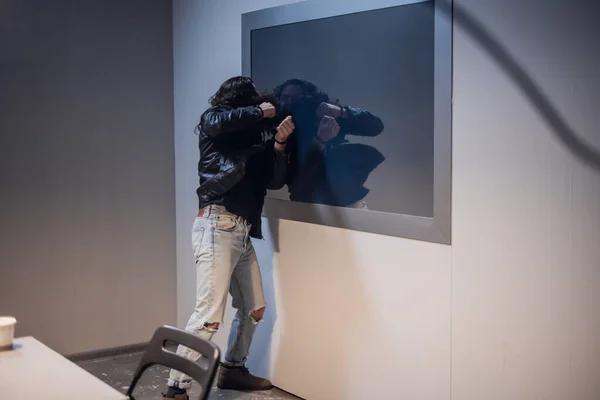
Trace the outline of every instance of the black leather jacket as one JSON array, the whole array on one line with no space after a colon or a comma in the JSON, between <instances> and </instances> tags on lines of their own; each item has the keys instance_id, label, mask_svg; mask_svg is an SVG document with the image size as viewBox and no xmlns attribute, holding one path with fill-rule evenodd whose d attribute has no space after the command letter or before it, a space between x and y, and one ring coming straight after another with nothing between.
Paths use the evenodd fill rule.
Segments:
<instances>
[{"instance_id":1,"label":"black leather jacket","mask_svg":"<svg viewBox=\"0 0 600 400\"><path fill-rule=\"evenodd\" d=\"M289 160L287 155L274 150L274 129L278 121L274 119L263 119L262 110L255 106L236 108L222 106L208 109L202 116L199 128L199 146L200 156L198 164L199 184L197 192L201 208L220 198L234 187L245 176L247 163L251 156L260 154L261 158L267 159L265 175L264 195L267 189L275 190L284 187ZM250 221L253 226L251 233L253 237L262 237L260 229L260 217L255 221ZM256 214L260 215L261 210Z\"/></svg>"}]
</instances>

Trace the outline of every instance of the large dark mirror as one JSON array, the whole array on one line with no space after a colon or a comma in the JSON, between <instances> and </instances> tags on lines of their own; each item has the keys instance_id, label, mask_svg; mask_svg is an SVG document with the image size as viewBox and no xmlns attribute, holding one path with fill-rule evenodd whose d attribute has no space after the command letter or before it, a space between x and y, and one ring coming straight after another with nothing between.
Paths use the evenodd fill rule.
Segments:
<instances>
[{"instance_id":1,"label":"large dark mirror","mask_svg":"<svg viewBox=\"0 0 600 400\"><path fill-rule=\"evenodd\" d=\"M292 116L296 129L289 141L292 167L287 186L268 195L267 211L280 217L353 229L440 242L449 244L450 192L451 25L448 16L440 15L433 1L340 1L329 2L310 1L244 14L244 73L251 75L258 87L272 92L277 97L279 114Z\"/></svg>"}]
</instances>

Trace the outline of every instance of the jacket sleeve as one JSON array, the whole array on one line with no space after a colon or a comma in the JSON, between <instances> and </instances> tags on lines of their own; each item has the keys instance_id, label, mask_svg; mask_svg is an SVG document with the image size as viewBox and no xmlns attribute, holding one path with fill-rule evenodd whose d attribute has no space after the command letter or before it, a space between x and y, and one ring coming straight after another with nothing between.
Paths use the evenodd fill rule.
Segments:
<instances>
[{"instance_id":1,"label":"jacket sleeve","mask_svg":"<svg viewBox=\"0 0 600 400\"><path fill-rule=\"evenodd\" d=\"M282 153L274 149L273 150L271 176L267 186L268 190L276 190L280 189L285 185L288 173L289 167L289 155L286 153Z\"/></svg>"},{"instance_id":2,"label":"jacket sleeve","mask_svg":"<svg viewBox=\"0 0 600 400\"><path fill-rule=\"evenodd\" d=\"M384 125L380 118L365 110L351 107L343 107L346 116L337 120L341 130L344 134L348 134L373 137L378 135L384 130Z\"/></svg>"},{"instance_id":3,"label":"jacket sleeve","mask_svg":"<svg viewBox=\"0 0 600 400\"><path fill-rule=\"evenodd\" d=\"M216 108L207 110L202 116L200 125L203 133L212 138L217 138L231 134L252 126L260 122L263 116L262 110L259 107L253 106L248 107L221 109Z\"/></svg>"}]
</instances>

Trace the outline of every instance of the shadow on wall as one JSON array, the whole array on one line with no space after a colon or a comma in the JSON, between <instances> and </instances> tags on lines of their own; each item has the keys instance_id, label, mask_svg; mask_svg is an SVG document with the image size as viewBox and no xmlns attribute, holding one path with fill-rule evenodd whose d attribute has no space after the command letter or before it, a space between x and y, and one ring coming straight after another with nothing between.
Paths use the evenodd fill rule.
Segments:
<instances>
[{"instance_id":1,"label":"shadow on wall","mask_svg":"<svg viewBox=\"0 0 600 400\"><path fill-rule=\"evenodd\" d=\"M276 272L273 263L275 257L261 258L261 268L267 304L267 311L253 342L249 364L253 371L264 376L269 376L276 382L280 381L277 375L280 365L313 365L323 372L321 382L310 382L314 386L328 387L328 395L335 391L335 398L347 398L346 383L353 372L338 367L342 365L353 366L353 361L364 347L364 330L356 329L337 332L319 329L320 321L327 321L328 325L334 324L341 327L354 326L376 326L366 289L349 234L342 237L336 227L318 231L323 237L312 247L303 252L302 268L298 268L298 261L285 259L293 252L283 252L277 259ZM277 253L279 245L279 220L269 219L267 239L273 253ZM303 385L301 372L294 383L286 382L285 389L291 392L301 392ZM311 347L313 351L303 353L297 343ZM292 237L289 242L302 246L303 239ZM281 334L273 338L276 320ZM330 287L335 287L339 296L331 297ZM336 241L327 240L334 228ZM275 299L275 286L278 290L276 303ZM315 354L323 354L317 359L313 359ZM272 358L271 349L276 351ZM333 244L336 250L330 251ZM336 213L335 218L342 218Z\"/></svg>"},{"instance_id":2,"label":"shadow on wall","mask_svg":"<svg viewBox=\"0 0 600 400\"><path fill-rule=\"evenodd\" d=\"M517 85L526 97L535 108L565 147L578 158L593 168L600 170L600 151L587 144L576 134L574 130L565 120L536 83L526 71L491 33L466 10L457 4L452 5L450 1L435 1L435 7L442 11L445 16L453 19L453 23L465 32L488 53L497 64ZM595 6L600 9L599 5L595 2Z\"/></svg>"}]
</instances>

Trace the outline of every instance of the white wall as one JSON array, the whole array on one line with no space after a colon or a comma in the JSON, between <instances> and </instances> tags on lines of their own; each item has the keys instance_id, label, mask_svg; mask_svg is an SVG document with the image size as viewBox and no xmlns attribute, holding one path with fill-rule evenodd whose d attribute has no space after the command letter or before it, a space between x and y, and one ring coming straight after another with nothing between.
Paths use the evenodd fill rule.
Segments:
<instances>
[{"instance_id":1,"label":"white wall","mask_svg":"<svg viewBox=\"0 0 600 400\"><path fill-rule=\"evenodd\" d=\"M594 171L574 158L555 137L553 132L519 90L458 26L454 42L454 224L452 296L452 399L600 399L600 311L600 253L597 245L600 241L600 171ZM600 56L595 39L600 31L594 19L600 9L597 2L490 1L460 0L458 4L466 6L503 44L535 79L564 117L584 138L600 148L598 104L600 100Z\"/></svg>"},{"instance_id":2,"label":"white wall","mask_svg":"<svg viewBox=\"0 0 600 400\"><path fill-rule=\"evenodd\" d=\"M444 246L286 221L274 222L265 241L257 243L270 309L256 336L250 365L258 372L270 374L278 386L309 399L408 399L455 400L596 399L600 397L600 262L600 172L587 167L568 152L516 85L460 27L455 24L454 49L453 192L453 246ZM174 7L175 99L178 257L178 321L183 326L194 304L194 273L189 234L197 206L194 191L196 187L197 140L191 130L220 82L241 72L241 13L282 4L288 1L175 1ZM600 59L594 39L599 33L593 22L598 6L582 0L577 2L457 0L515 56L579 133L600 148L598 103L600 99ZM216 340L224 345L225 331Z\"/></svg>"},{"instance_id":3,"label":"white wall","mask_svg":"<svg viewBox=\"0 0 600 400\"><path fill-rule=\"evenodd\" d=\"M18 320L16 336L32 335L62 353L74 353L144 342L149 340L155 328L165 323L176 323L175 221L173 127L172 29L172 3L161 0L46 1L34 0L2 1L0 8L0 270L0 315L14 315Z\"/></svg>"}]
</instances>

